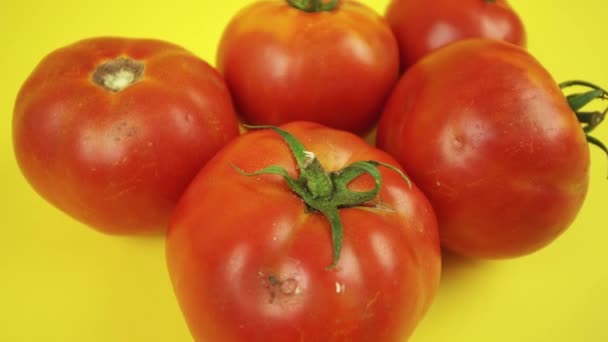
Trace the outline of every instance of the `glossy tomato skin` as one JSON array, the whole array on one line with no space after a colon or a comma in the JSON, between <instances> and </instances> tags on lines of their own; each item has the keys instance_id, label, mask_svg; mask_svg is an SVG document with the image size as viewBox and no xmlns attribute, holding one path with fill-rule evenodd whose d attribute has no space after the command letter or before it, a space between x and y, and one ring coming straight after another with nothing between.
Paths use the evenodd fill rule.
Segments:
<instances>
[{"instance_id":1,"label":"glossy tomato skin","mask_svg":"<svg viewBox=\"0 0 608 342\"><path fill-rule=\"evenodd\" d=\"M339 209L344 228L344 242L340 260L335 269L327 269L332 261L332 243L329 223L319 212L308 212L301 199L290 190L281 176L271 175L248 177L237 172L232 165L249 172L275 164L284 166L292 177L298 176L295 161L283 140L272 130L251 132L236 139L211 160L194 180L179 203L168 230L167 253L169 270L180 305L196 341L401 341L410 334L430 304L438 285L440 270L440 255L435 216L427 200L415 186L410 187L395 171L380 167L384 183L378 197L385 210L353 208ZM353 134L335 130L314 123L296 122L283 126L316 155L327 170L337 170L356 160L377 160L397 165L393 158L369 145ZM374 187L371 177L360 177L350 184L351 189L360 191Z\"/></svg>"},{"instance_id":2,"label":"glossy tomato skin","mask_svg":"<svg viewBox=\"0 0 608 342\"><path fill-rule=\"evenodd\" d=\"M481 39L454 43L425 58L405 73L388 102L377 131L377 144L401 162L416 183L428 197L437 213L442 245L463 255L487 258L513 257L533 252L550 243L568 227L582 206L588 186L589 154L585 136L575 116L552 77L531 55L521 48L509 43Z\"/></svg>"},{"instance_id":3,"label":"glossy tomato skin","mask_svg":"<svg viewBox=\"0 0 608 342\"><path fill-rule=\"evenodd\" d=\"M222 146L238 134L238 123L227 88L220 74L206 63L182 48L169 43L155 40L101 37L84 40L54 51L44 58L23 85L16 100L13 122L13 138L15 155L22 172L36 191L51 203L70 215L100 231L115 234L128 234L162 232L166 227L170 213L186 186L210 157ZM112 91L94 82L93 75L101 64L123 58L139 61L144 68L137 81L121 91Z\"/></svg>"},{"instance_id":4,"label":"glossy tomato skin","mask_svg":"<svg viewBox=\"0 0 608 342\"><path fill-rule=\"evenodd\" d=\"M401 69L405 70L421 58L440 47L455 41L471 38L484 38L502 40L522 46L526 45L526 35L523 23L511 6L504 0L436 0L432 1L422 0L392 0L386 9L385 16L398 41L401 60Z\"/></svg>"},{"instance_id":5,"label":"glossy tomato skin","mask_svg":"<svg viewBox=\"0 0 608 342\"><path fill-rule=\"evenodd\" d=\"M384 103L398 77L399 60L397 43L386 21L371 9L358 2L348 0L339 2L339 6L330 12L310 13L292 7L284 0L257 1L238 12L225 29L218 51L217 66L225 78L233 95L238 113L246 123L277 125L299 120L314 121L332 127L358 133L365 133L375 124Z\"/></svg>"}]
</instances>

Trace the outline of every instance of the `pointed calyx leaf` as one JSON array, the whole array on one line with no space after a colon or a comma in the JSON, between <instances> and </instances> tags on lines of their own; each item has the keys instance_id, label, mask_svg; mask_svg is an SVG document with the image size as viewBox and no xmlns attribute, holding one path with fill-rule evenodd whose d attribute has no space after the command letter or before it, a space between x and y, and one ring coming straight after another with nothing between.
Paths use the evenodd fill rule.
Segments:
<instances>
[{"instance_id":1,"label":"pointed calyx leaf","mask_svg":"<svg viewBox=\"0 0 608 342\"><path fill-rule=\"evenodd\" d=\"M379 194L382 184L382 176L377 167L381 166L386 167L398 173L411 186L409 179L396 166L376 161L357 161L337 171L327 172L313 152L309 151L290 133L277 127L271 126L246 126L251 129L271 129L280 135L289 147L293 155L299 170L299 176L295 178L289 175L285 168L277 165L273 165L253 172L246 172L233 165L238 172L246 176L253 176L265 174L279 175L283 177L292 191L298 195L305 203L308 210L318 212L324 215L330 223L333 248L333 259L329 268L334 268L339 261L343 240L343 228L338 209L350 207L363 207L366 203L375 199ZM355 191L348 189L348 184L355 179L365 174L369 174L374 179L374 188L366 191Z\"/></svg>"},{"instance_id":2,"label":"pointed calyx leaf","mask_svg":"<svg viewBox=\"0 0 608 342\"><path fill-rule=\"evenodd\" d=\"M564 91L574 89L577 91L566 94L567 101L579 121L586 136L587 141L591 144L596 146L603 150L608 157L608 147L600 140L590 135L591 132L603 122L608 112L608 106L602 110L586 111L583 108L595 101L608 100L608 92L602 88L594 84L584 81L575 80L564 82L558 85Z\"/></svg>"}]
</instances>

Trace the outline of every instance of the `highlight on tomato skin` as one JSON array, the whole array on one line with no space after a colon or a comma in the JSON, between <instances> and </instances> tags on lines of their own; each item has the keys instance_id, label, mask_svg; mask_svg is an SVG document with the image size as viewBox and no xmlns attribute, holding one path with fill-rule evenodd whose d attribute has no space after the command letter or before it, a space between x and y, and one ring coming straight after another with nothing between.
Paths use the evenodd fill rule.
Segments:
<instances>
[{"instance_id":1,"label":"highlight on tomato skin","mask_svg":"<svg viewBox=\"0 0 608 342\"><path fill-rule=\"evenodd\" d=\"M295 122L278 127L298 140L290 144L274 129L254 129L229 143L202 169L185 192L174 213L167 233L166 252L169 274L181 309L195 341L405 341L432 304L439 282L441 261L435 216L432 207L418 188L404 179L400 166L388 154L371 146L354 134L307 122ZM338 208L341 230L336 230L331 218L324 214L323 203L342 203L347 196L338 194L348 191L366 200L369 191L378 191L371 201ZM327 192L310 182L327 184L319 170L325 170L337 192ZM335 242L341 243L336 264L331 263L336 258ZM339 184L353 176L346 189ZM398 172L384 165L396 166ZM339 240L333 234L340 231Z\"/></svg>"},{"instance_id":2,"label":"highlight on tomato skin","mask_svg":"<svg viewBox=\"0 0 608 342\"><path fill-rule=\"evenodd\" d=\"M405 70L425 56L441 47L460 40L475 38L495 39L512 43L524 47L526 46L526 36L525 25L515 10L504 0L391 0L385 11L384 15L391 27L399 45L401 72Z\"/></svg>"},{"instance_id":3,"label":"highlight on tomato skin","mask_svg":"<svg viewBox=\"0 0 608 342\"><path fill-rule=\"evenodd\" d=\"M207 63L181 47L165 41L116 37L94 37L74 43L51 52L39 63L22 86L16 99L13 116L13 132L14 152L21 171L34 190L50 203L72 217L101 232L113 234L158 234L165 230L171 212L188 183L205 163L220 147L239 134L238 123L229 92L220 74Z\"/></svg>"},{"instance_id":4,"label":"highlight on tomato skin","mask_svg":"<svg viewBox=\"0 0 608 342\"><path fill-rule=\"evenodd\" d=\"M585 132L557 83L543 66L523 48L510 43L487 39L471 39L450 44L425 57L405 73L389 99L380 120L377 135L377 145L396 158L429 199L437 215L442 246L459 254L480 258L511 258L535 252L549 244L565 231L576 218L584 202L589 184L589 149Z\"/></svg>"},{"instance_id":5,"label":"highlight on tomato skin","mask_svg":"<svg viewBox=\"0 0 608 342\"><path fill-rule=\"evenodd\" d=\"M257 1L243 8L233 16L223 32L217 52L217 67L225 78L234 99L237 111L244 123L255 125L279 125L298 120L312 121L363 135L375 125L387 97L398 78L399 58L397 42L388 24L384 18L362 2L350 0L326 2L318 0L288 1L282 0Z\"/></svg>"}]
</instances>

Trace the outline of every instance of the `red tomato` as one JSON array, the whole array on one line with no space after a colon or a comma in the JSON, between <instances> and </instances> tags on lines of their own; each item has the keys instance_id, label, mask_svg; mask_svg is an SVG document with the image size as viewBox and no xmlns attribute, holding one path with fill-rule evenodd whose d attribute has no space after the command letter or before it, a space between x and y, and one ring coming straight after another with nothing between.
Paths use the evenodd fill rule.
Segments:
<instances>
[{"instance_id":1,"label":"red tomato","mask_svg":"<svg viewBox=\"0 0 608 342\"><path fill-rule=\"evenodd\" d=\"M388 102L380 121L377 136L378 145L393 155L406 169L414 181L428 197L437 213L442 244L447 248L464 255L488 258L514 257L535 251L552 241L570 225L581 207L588 187L589 153L585 135L566 99L548 72L525 50L512 44L496 41L479 39L454 43L426 57L405 73Z\"/></svg>"},{"instance_id":2,"label":"red tomato","mask_svg":"<svg viewBox=\"0 0 608 342\"><path fill-rule=\"evenodd\" d=\"M438 48L452 42L468 38L487 38L507 41L525 47L526 39L524 25L516 13L505 0L392 0L387 9L385 15L398 41L401 59L401 69L404 70L424 56Z\"/></svg>"},{"instance_id":3,"label":"red tomato","mask_svg":"<svg viewBox=\"0 0 608 342\"><path fill-rule=\"evenodd\" d=\"M277 125L298 120L315 121L332 127L359 133L367 132L375 123L386 99L398 77L399 60L397 43L388 25L383 18L364 5L354 1L340 1L334 10L307 12L294 7L284 0L266 1L258 1L240 11L231 21L225 30L219 47L217 62L218 68L225 78L233 96L238 113L246 123ZM305 4L316 1L298 1Z\"/></svg>"},{"instance_id":4,"label":"red tomato","mask_svg":"<svg viewBox=\"0 0 608 342\"><path fill-rule=\"evenodd\" d=\"M180 305L196 341L403 341L410 334L429 306L437 288L440 274L440 253L434 213L427 200L415 186L410 186L397 172L381 166L377 170L381 175L380 191L372 205L350 206L337 210L343 228L341 254L337 255L329 221L325 216L293 191L281 175L263 175L247 176L235 170L234 166L251 172L273 165L284 167L287 175L294 178L309 172L314 162L297 163L284 140L270 129L243 134L218 153L196 177L178 204L168 230L167 253L169 270ZM398 165L392 158L351 133L335 130L313 123L295 122L282 127L306 145L333 179L345 176L353 170L344 167L357 161L373 160ZM374 188L374 179L366 173L347 184L351 191L365 191ZM317 197L317 202L328 203L340 196ZM315 189L310 181L299 184ZM334 267L328 267L337 256L338 260Z\"/></svg>"},{"instance_id":5,"label":"red tomato","mask_svg":"<svg viewBox=\"0 0 608 342\"><path fill-rule=\"evenodd\" d=\"M100 231L119 234L156 232L165 228L171 211L188 183L211 156L230 139L238 135L238 123L227 88L220 74L206 63L182 48L162 41L113 38L93 38L56 50L44 58L22 86L16 101L13 120L14 150L21 170L34 189L52 204L70 215Z\"/></svg>"}]
</instances>

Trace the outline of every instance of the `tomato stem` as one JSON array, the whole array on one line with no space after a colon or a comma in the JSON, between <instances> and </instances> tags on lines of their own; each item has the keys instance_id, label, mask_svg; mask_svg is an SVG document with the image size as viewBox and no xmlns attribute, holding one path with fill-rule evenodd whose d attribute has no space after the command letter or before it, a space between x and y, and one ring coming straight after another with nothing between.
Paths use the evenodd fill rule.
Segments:
<instances>
[{"instance_id":1,"label":"tomato stem","mask_svg":"<svg viewBox=\"0 0 608 342\"><path fill-rule=\"evenodd\" d=\"M343 228L338 209L350 207L360 207L376 198L380 191L382 184L382 176L377 167L381 166L386 167L398 173L411 186L409 179L402 171L392 165L376 161L357 161L335 172L327 172L316 157L313 152L307 151L303 145L291 134L277 127L271 126L245 126L251 129L271 129L280 135L290 148L299 170L299 178L294 178L289 175L285 168L277 165L272 165L260 170L248 173L233 165L238 172L246 176L254 176L266 174L280 175L284 178L292 191L302 198L309 210L319 212L327 218L330 224L333 248L333 259L329 269L336 267L340 257L343 241ZM353 191L347 188L349 183L358 177L367 173L374 179L374 188L367 191Z\"/></svg>"},{"instance_id":2,"label":"tomato stem","mask_svg":"<svg viewBox=\"0 0 608 342\"><path fill-rule=\"evenodd\" d=\"M337 6L340 0L332 0L328 1L320 0L287 0L288 4L297 9L307 12L316 13L314 12L330 11L334 10Z\"/></svg>"},{"instance_id":3,"label":"tomato stem","mask_svg":"<svg viewBox=\"0 0 608 342\"><path fill-rule=\"evenodd\" d=\"M599 148L608 156L608 147L600 140L589 134L603 122L608 112L608 106L602 111L585 111L582 109L589 104L597 100L608 100L608 92L602 88L590 82L578 80L572 80L558 84L562 90L573 87L581 88L585 89L581 92L577 92L566 95L568 103L581 124L587 140L587 142Z\"/></svg>"},{"instance_id":4,"label":"tomato stem","mask_svg":"<svg viewBox=\"0 0 608 342\"><path fill-rule=\"evenodd\" d=\"M129 58L119 57L119 58L105 62L97 67L92 75L93 82L107 90L113 92L120 92L139 80L143 76L144 70L144 63Z\"/></svg>"}]
</instances>

